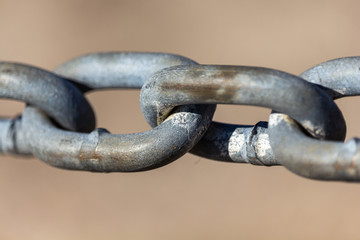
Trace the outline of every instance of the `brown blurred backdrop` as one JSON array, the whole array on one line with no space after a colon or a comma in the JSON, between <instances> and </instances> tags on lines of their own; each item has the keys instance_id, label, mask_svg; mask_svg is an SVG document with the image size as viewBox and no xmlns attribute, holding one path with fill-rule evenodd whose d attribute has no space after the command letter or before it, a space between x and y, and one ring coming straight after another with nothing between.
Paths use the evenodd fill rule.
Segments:
<instances>
[{"instance_id":1,"label":"brown blurred backdrop","mask_svg":"<svg viewBox=\"0 0 360 240\"><path fill-rule=\"evenodd\" d=\"M296 176L282 167L259 167L240 164L224 164L188 154L168 166L148 172L103 174L60 170L49 166L36 159L28 159L0 156L0 239L247 239L360 239L360 188L358 184L313 181ZM311 66L330 59L347 56L360 55L360 1L346 1L176 1L20 1L0 0L0 60L28 63L51 70L66 60L85 53L104 51L148 51L176 53L205 64L255 65L279 69L298 75ZM126 133L143 131L150 129L142 116L138 101L139 91L108 91L89 94L89 98L97 113L98 126L106 128L115 133ZM270 110L252 107L232 106L219 106L214 119L220 121L249 124L267 119ZM348 123L348 137L359 136L360 129L358 108L359 97L338 101ZM11 116L22 111L24 105L16 102L0 100L1 115Z\"/></svg>"}]
</instances>

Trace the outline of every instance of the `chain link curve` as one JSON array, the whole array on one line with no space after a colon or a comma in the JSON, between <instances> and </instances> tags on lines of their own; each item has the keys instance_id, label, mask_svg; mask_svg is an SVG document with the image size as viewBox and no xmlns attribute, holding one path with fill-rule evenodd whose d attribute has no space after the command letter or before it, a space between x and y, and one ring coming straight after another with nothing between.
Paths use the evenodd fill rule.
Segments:
<instances>
[{"instance_id":1,"label":"chain link curve","mask_svg":"<svg viewBox=\"0 0 360 240\"><path fill-rule=\"evenodd\" d=\"M84 132L89 132L93 130L95 126L95 115L90 105L81 92L67 80L60 77L53 73L32 66L16 63L0 62L0 98L19 100L35 106L43 110L62 127L69 130ZM20 116L13 119L0 119L0 152L25 155L32 154L24 138L24 133L27 130L22 127L22 120Z\"/></svg>"},{"instance_id":2,"label":"chain link curve","mask_svg":"<svg viewBox=\"0 0 360 240\"><path fill-rule=\"evenodd\" d=\"M142 88L140 101L143 113L149 124L153 127L162 122L174 106L186 104L241 104L268 107L292 115L308 132L316 137L341 141L345 138L345 124L342 114L330 97L325 93L299 77L275 70L257 67L202 65L189 65L172 67L157 72ZM276 159L274 159L269 142L267 131L261 123L253 127L247 126L234 126L216 123L212 125L211 133L207 133L206 143L202 142L191 151L196 154L218 160L229 158L235 162L245 162L260 165L277 165ZM218 149L210 154L208 149Z\"/></svg>"},{"instance_id":3,"label":"chain link curve","mask_svg":"<svg viewBox=\"0 0 360 240\"><path fill-rule=\"evenodd\" d=\"M28 131L25 135L33 153L36 157L53 166L67 169L106 172L113 172L142 171L159 167L175 160L187 152L193 147L206 131L211 121L215 109L215 105L204 105L200 106L191 105L178 108L167 122L158 127L146 132L131 134L111 134L104 129L98 129L89 134L85 134L74 132L67 132L56 128L47 118L45 114L34 108L27 107L23 113L24 125ZM85 85L87 91L99 88L140 88L145 80L158 70L175 65L184 64L196 64L191 60L177 55L154 53L100 53L81 56L62 65L55 71L62 76ZM89 63L98 66L89 68L88 71L77 71L84 66L88 67ZM107 82L102 80L105 76L110 76Z\"/></svg>"},{"instance_id":4,"label":"chain link curve","mask_svg":"<svg viewBox=\"0 0 360 240\"><path fill-rule=\"evenodd\" d=\"M309 178L327 180L360 181L360 138L354 138L345 143L329 141L320 141L309 137L304 134L296 123L288 115L277 113L271 113L269 120L269 129L270 143L277 159L280 163L293 172L301 176ZM322 86L325 91L334 99L351 96L356 96L360 95L360 57L350 57L337 59L321 63L299 75L308 81ZM294 145L295 143L297 147L294 151L289 151L289 147Z\"/></svg>"},{"instance_id":5,"label":"chain link curve","mask_svg":"<svg viewBox=\"0 0 360 240\"><path fill-rule=\"evenodd\" d=\"M283 165L292 171L300 175L316 179L331 180L360 181L359 170L359 139L352 139L346 144L312 139L304 135L304 128L298 128L296 122L283 114L284 119L279 119L280 113L273 113L270 117L270 126L265 122L258 123L253 126L245 126L229 125L213 122L205 133L208 126L201 129L203 136L193 142L199 142L177 156L171 156L169 161L152 162L150 166L136 165L115 170L116 171L133 171L146 170L161 166L174 160L191 149L191 152L212 159L227 161L247 162L258 165ZM55 73L61 76L60 81L68 79L84 92L91 91L96 89L117 87L128 88L138 88L157 71L167 71L167 60L163 60L163 65L157 69L148 68L142 77L125 76L133 80L124 85L124 81L117 82L119 74L115 71L107 71L117 64L116 60L119 55L149 55L149 59L153 58L157 53L99 53L91 54L67 62L56 69ZM312 83L311 89L318 89L319 95L323 95L322 90L331 97L335 99L345 96L354 96L359 94L359 86L357 80L359 65L359 57L339 59L320 64L305 72L300 77ZM282 151L274 136L282 136L287 131L280 132L275 129L280 126L286 127L292 131L287 141L280 146L288 148L298 143L293 139L309 139L314 142L301 150L304 151L314 145L334 144L340 147L335 153L339 156L335 163L325 157L322 163L326 167L311 168L311 161L307 161L306 156L289 158ZM100 159L94 169L94 164L97 160L92 157L99 152L93 150L98 147L99 141L109 142L99 139L106 139L109 134L105 129L98 129L87 136L87 140L81 146L82 167L76 166L74 159L65 157L56 163L44 160L52 165L72 169L96 171L113 171L114 165L107 165ZM48 120L48 115L36 108L30 106L24 110L27 127L38 125L39 129L60 131L67 136L69 132L58 129ZM156 117L149 121L150 125L154 127L163 121L163 116L167 116L174 103L163 101L164 108L155 110ZM329 128L327 132L331 135L322 135L327 131L315 135L323 139L344 140L345 128L336 130ZM240 139L247 150L246 156L239 156L239 151L229 152L229 144L238 149ZM131 66L134 73L142 74L144 65L140 62L130 62L127 67ZM184 62L194 68L202 68L193 61L179 56L168 54L161 54L165 56L173 56L181 58ZM26 152L35 154L38 158L44 158L38 154L45 151L48 146L44 145L43 149L39 148ZM34 141L34 132L26 131L26 138L28 142ZM336 176L329 177L329 171L326 166L332 166L331 172L337 171ZM169 115L172 120L172 114L183 111L181 106ZM9 125L8 121L0 120L0 133L2 125ZM212 115L215 106L209 107L207 114ZM216 104L216 101L204 99L205 103ZM175 67L180 64L174 64L172 68L184 68L185 66ZM295 168L290 165L295 163L299 165ZM286 126L282 126L279 122L286 122ZM303 171L298 170L301 163ZM207 116L208 121L211 122L211 117ZM124 154L118 151L115 155ZM160 120L152 121L160 116ZM62 140L70 140L65 136ZM173 92L180 89L172 88ZM191 100L182 103L192 103ZM203 115L197 112L199 118ZM182 118L176 121L180 124ZM59 166L59 162L66 165ZM220 84L217 90L222 89ZM224 103L230 100L225 98ZM342 120L334 122L339 124ZM14 120L13 124L20 120ZM90 148L90 154L86 153ZM97 64L103 60L102 64ZM195 109L190 107L190 111ZM166 124L167 120L161 124ZM60 157L55 154L55 158Z\"/></svg>"}]
</instances>

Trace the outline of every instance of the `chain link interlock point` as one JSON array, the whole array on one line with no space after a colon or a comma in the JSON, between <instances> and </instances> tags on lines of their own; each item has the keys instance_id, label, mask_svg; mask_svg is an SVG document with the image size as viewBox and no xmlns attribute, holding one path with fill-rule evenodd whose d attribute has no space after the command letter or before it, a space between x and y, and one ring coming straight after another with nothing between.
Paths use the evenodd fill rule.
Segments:
<instances>
[{"instance_id":1,"label":"chain link interlock point","mask_svg":"<svg viewBox=\"0 0 360 240\"><path fill-rule=\"evenodd\" d=\"M305 177L324 180L336 180L359 181L360 177L360 139L356 138L352 139L345 143L341 143L330 141L319 141L308 137L300 130L298 125L290 118L284 114L276 113L272 113L269 118L269 122L271 145L279 161L289 169L295 173ZM350 96L355 96L360 95L360 57L348 57L325 62L314 67L304 72L300 76L310 82L319 85L324 90L334 99ZM297 147L295 152L290 150L295 143Z\"/></svg>"},{"instance_id":2,"label":"chain link interlock point","mask_svg":"<svg viewBox=\"0 0 360 240\"><path fill-rule=\"evenodd\" d=\"M159 71L142 88L140 101L144 116L153 128L162 121L175 106L187 104L243 104L267 107L289 114L294 118L311 134L318 138L337 140L343 140L345 136L345 124L342 114L330 97L324 92L298 77L282 72L270 69L253 67L230 66L187 65L189 66L177 66ZM256 164L269 165L277 164L276 160L268 157L272 155L266 129L262 132L260 127L237 126L236 131L231 127L225 125L216 124L217 132L212 140L213 146L206 144L197 147L195 153L219 160L231 158L233 162L244 162ZM252 142L256 150L244 143L246 139L258 140ZM209 149L218 148L217 155L209 156ZM231 138L225 137L229 135L230 130ZM259 130L253 132L254 128Z\"/></svg>"},{"instance_id":3,"label":"chain link interlock point","mask_svg":"<svg viewBox=\"0 0 360 240\"><path fill-rule=\"evenodd\" d=\"M160 126L144 133L113 135L102 129L96 130L90 134L86 134L65 131L57 128L37 109L29 107L25 109L23 116L24 126L27 130L25 135L27 139L32 139L28 143L34 155L45 162L54 166L68 169L106 172L119 171L138 171L151 169L168 163L178 158L190 150L204 134L210 123L215 109L214 105L201 106L197 105L178 107L178 112L168 121ZM97 89L114 88L140 88L143 84L152 74L161 69L175 65L186 64L196 64L192 61L180 56L168 54L144 53L101 53L80 57L62 65L55 71L63 77L68 78L84 85L88 91ZM81 71L84 67L89 69Z\"/></svg>"},{"instance_id":4,"label":"chain link interlock point","mask_svg":"<svg viewBox=\"0 0 360 240\"><path fill-rule=\"evenodd\" d=\"M27 107L22 117L27 141L22 144L30 146L31 153L51 165L69 169L100 171L136 171L150 169L161 166L174 160L192 148L192 152L209 158L224 161L248 162L260 165L283 165L298 174L316 179L333 180L359 181L359 159L357 139L350 141L346 144L330 142L342 146L342 156L349 156L351 169L344 170L343 166L349 165L349 161L337 160L336 165L331 161L317 161L315 151L313 159L322 167L312 168L315 163L307 164L306 157L297 149L302 140L293 144L288 140L286 145L279 144L278 137L271 133L285 134L274 129L281 125L279 118L273 125L274 113L270 119L270 133L267 127L267 123L261 122L253 126L230 125L218 123L210 123L215 106L212 104L223 103L261 105L288 114L297 121L296 126L301 126L299 131L303 136L305 132L320 139L343 140L346 128L340 111L330 98L349 95L358 95L358 71L359 61L357 57L340 59L321 64L298 77L276 70L251 67L229 66L202 66L187 58L169 54L145 53L99 53L79 57L60 66L55 72L60 75L59 79L71 79L84 92L95 89L116 87L125 88L140 88L148 80L142 89L140 102L145 116L153 128L155 134L147 140L146 133L130 140L128 135L111 135L105 130L99 129L90 134L75 133L59 129L49 120L47 114L34 107ZM168 133L166 143L171 142L165 159L148 157L158 152L158 130L174 118L177 120L169 127L178 129L172 135ZM196 112L194 119L205 122L193 139L192 130L184 126L185 116L189 116L189 109ZM175 135L182 131L190 143L185 141L185 147L176 148ZM313 148L321 147L325 141L311 138ZM157 84L158 79L166 79L159 85L161 90L147 91ZM208 109L201 113L194 110L199 106ZM286 161L288 152L293 153L294 159ZM181 118L175 118L176 114L183 114ZM307 168L311 174L303 173ZM181 104L202 104L190 106ZM135 143L145 139L140 145ZM303 78L308 79L312 84L306 82ZM336 79L325 74L339 77ZM324 168L328 174L323 175ZM345 82L339 85L338 80ZM280 95L279 88L284 90ZM289 122L294 121L287 116ZM150 153L147 157L145 152Z\"/></svg>"},{"instance_id":5,"label":"chain link interlock point","mask_svg":"<svg viewBox=\"0 0 360 240\"><path fill-rule=\"evenodd\" d=\"M57 123L61 126L69 130L83 132L88 132L93 130L95 126L95 116L93 110L83 94L66 79L62 79L50 72L31 66L15 63L0 63L0 96L3 98L14 99L24 101L28 104L36 106L40 108ZM28 131L22 128L22 118L18 117L13 119L0 119L0 126L1 131L0 140L0 148L2 153L14 153L27 155L32 153L28 147L24 140L24 132Z\"/></svg>"}]
</instances>

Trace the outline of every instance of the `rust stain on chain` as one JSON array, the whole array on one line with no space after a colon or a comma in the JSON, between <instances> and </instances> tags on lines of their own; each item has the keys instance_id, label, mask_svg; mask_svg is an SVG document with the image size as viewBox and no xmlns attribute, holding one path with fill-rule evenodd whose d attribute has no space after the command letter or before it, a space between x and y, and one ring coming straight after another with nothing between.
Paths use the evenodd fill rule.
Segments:
<instances>
[{"instance_id":1,"label":"rust stain on chain","mask_svg":"<svg viewBox=\"0 0 360 240\"><path fill-rule=\"evenodd\" d=\"M345 181L360 181L360 141L357 137L345 143L325 140L339 140L345 133L345 123L341 112L331 98L360 95L360 85L358 79L360 57L352 57L337 59L322 63L306 71L298 77L278 70L256 67L209 65L200 65L190 59L176 55L159 53L122 53L111 52L84 55L67 62L52 72L24 64L0 62L0 97L21 100L27 103L22 117L14 121L0 118L0 152L24 155L32 154L48 164L67 169L108 172L115 171L141 171L160 167L180 157L190 151L204 157L221 161L249 163L257 165L281 165L302 176L315 179ZM93 110L84 96L85 91L106 88L141 88L140 103L145 119L155 128L143 133L113 135L104 129L94 129L95 119ZM246 104L266 107L277 110L270 115L269 124L249 126L210 123L215 110L215 104L227 104ZM323 140L317 140L304 133L304 129L312 135ZM71 79L77 84L73 84L66 79Z\"/></svg>"}]
</instances>

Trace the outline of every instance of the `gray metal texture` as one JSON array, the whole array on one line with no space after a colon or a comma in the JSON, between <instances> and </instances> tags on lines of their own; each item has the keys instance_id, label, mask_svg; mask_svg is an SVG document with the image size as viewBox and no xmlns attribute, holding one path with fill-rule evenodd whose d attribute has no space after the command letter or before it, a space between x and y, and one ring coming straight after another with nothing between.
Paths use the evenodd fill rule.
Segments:
<instances>
[{"instance_id":1,"label":"gray metal texture","mask_svg":"<svg viewBox=\"0 0 360 240\"><path fill-rule=\"evenodd\" d=\"M74 131L89 132L95 128L95 115L90 105L81 92L68 81L50 72L34 67L21 64L13 63L0 62L0 97L3 98L19 100L35 106L41 109L57 123L63 128ZM11 119L0 119L0 151L6 153L31 154L24 141L15 141L18 139L22 139L24 130L22 130L21 117Z\"/></svg>"},{"instance_id":2,"label":"gray metal texture","mask_svg":"<svg viewBox=\"0 0 360 240\"><path fill-rule=\"evenodd\" d=\"M61 65L54 70L55 73L65 78L72 79L77 83L83 84L85 87L85 92L94 89L110 89L119 88L124 89L128 88L133 89L140 89L143 85L145 81L149 79L156 72L164 68L172 66L190 64L197 64L195 61L181 56L172 54L156 53L126 52L107 52L103 53L94 53L81 56L66 62Z\"/></svg>"},{"instance_id":3,"label":"gray metal texture","mask_svg":"<svg viewBox=\"0 0 360 240\"><path fill-rule=\"evenodd\" d=\"M162 70L153 75L152 79L144 84L141 92L140 101L144 116L152 127L162 122L172 110L176 106L187 104L243 104L267 107L288 114L298 121L310 134L320 139L344 140L346 129L343 117L339 109L329 96L317 87L296 76L275 70L255 67L229 66L186 65L188 66L176 66ZM205 137L192 152L201 156L219 160L242 162L265 165L271 165L278 164L274 158L270 146L266 128L258 124L254 127L236 126L229 126L222 124L213 124ZM288 149L296 151L296 144Z\"/></svg>"},{"instance_id":4,"label":"gray metal texture","mask_svg":"<svg viewBox=\"0 0 360 240\"><path fill-rule=\"evenodd\" d=\"M68 169L106 172L121 171L139 171L151 169L168 163L178 158L190 150L199 140L208 128L215 110L215 105L189 105L178 107L168 119L163 124L147 132L131 134L111 134L104 129L98 129L89 134L65 131L54 126L44 113L34 107L27 107L23 114L23 128L27 129L24 138L28 144L31 151L36 157L53 166ZM101 88L140 88L145 81L155 72L166 67L182 64L197 64L190 60L176 55L155 53L101 53L87 55L70 61L59 67L55 72L62 76L82 84L85 91Z\"/></svg>"},{"instance_id":5,"label":"gray metal texture","mask_svg":"<svg viewBox=\"0 0 360 240\"><path fill-rule=\"evenodd\" d=\"M360 57L344 58L322 63L305 72L299 77L276 70L256 67L232 66L200 65L189 59L177 55L158 53L97 53L78 57L61 65L52 73L29 66L14 64L22 67L10 75L17 81L40 81L32 79L51 79L69 87L51 87L59 96L76 95L99 89L114 88L141 88L140 104L145 117L153 129L143 133L117 135L111 134L106 129L98 129L88 134L68 123L60 117L75 118L81 123L85 123L88 116L81 114L77 118L69 113L66 105L55 100L42 99L43 87L32 90L41 99L34 103L32 97L19 97L25 90L11 87L5 80L5 87L12 88L13 94L0 93L0 97L20 99L28 103L21 118L10 120L0 119L0 151L17 153L22 155L31 154L53 166L68 169L108 172L119 171L141 171L160 167L178 158L189 151L200 156L215 160L271 166L282 165L299 175L315 179L347 181L360 181L360 166L359 139L353 139L344 144L346 128L343 116L333 100L341 97L359 95L360 88L359 79ZM211 122L216 104L242 104L268 107L274 110L270 117L269 124L261 121L253 126L235 125ZM74 106L83 105L84 98L67 97ZM0 78L8 79L8 71L0 71ZM39 103L51 101L51 109ZM33 88L32 84L26 88Z\"/></svg>"},{"instance_id":6,"label":"gray metal texture","mask_svg":"<svg viewBox=\"0 0 360 240\"><path fill-rule=\"evenodd\" d=\"M296 174L309 178L325 180L333 180L360 181L360 139L356 138L352 139L345 143L329 141L319 141L308 136L302 131L297 123L287 115L278 113L272 113L269 119L269 129L270 143L277 159L280 163ZM330 96L337 98L360 95L360 57L351 57L345 58L337 59L320 64L299 75L310 82L321 85L326 88ZM290 148L295 145L295 149Z\"/></svg>"}]
</instances>

